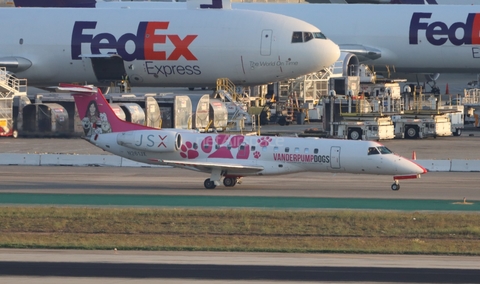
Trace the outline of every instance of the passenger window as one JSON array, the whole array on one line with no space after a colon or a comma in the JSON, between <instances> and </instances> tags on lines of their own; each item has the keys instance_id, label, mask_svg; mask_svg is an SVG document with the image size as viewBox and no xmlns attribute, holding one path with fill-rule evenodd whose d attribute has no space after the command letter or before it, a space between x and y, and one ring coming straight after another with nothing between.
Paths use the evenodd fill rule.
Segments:
<instances>
[{"instance_id":1,"label":"passenger window","mask_svg":"<svg viewBox=\"0 0 480 284\"><path fill-rule=\"evenodd\" d=\"M369 147L368 150L368 155L371 155L380 154L377 148L375 147Z\"/></svg>"},{"instance_id":2,"label":"passenger window","mask_svg":"<svg viewBox=\"0 0 480 284\"><path fill-rule=\"evenodd\" d=\"M267 151L267 147L262 147L262 151L265 152Z\"/></svg>"},{"instance_id":3,"label":"passenger window","mask_svg":"<svg viewBox=\"0 0 480 284\"><path fill-rule=\"evenodd\" d=\"M304 41L302 39L302 32L293 32L292 41L292 43L296 43Z\"/></svg>"},{"instance_id":4,"label":"passenger window","mask_svg":"<svg viewBox=\"0 0 480 284\"><path fill-rule=\"evenodd\" d=\"M286 153L290 152L289 151L289 147L286 147L285 150Z\"/></svg>"},{"instance_id":5,"label":"passenger window","mask_svg":"<svg viewBox=\"0 0 480 284\"><path fill-rule=\"evenodd\" d=\"M319 152L317 148L314 149L314 154L318 154L318 152Z\"/></svg>"},{"instance_id":6,"label":"passenger window","mask_svg":"<svg viewBox=\"0 0 480 284\"><path fill-rule=\"evenodd\" d=\"M274 147L274 152L278 152L278 150L279 150L277 146Z\"/></svg>"},{"instance_id":7,"label":"passenger window","mask_svg":"<svg viewBox=\"0 0 480 284\"><path fill-rule=\"evenodd\" d=\"M309 149L307 148L305 148L304 151L305 154L308 154L309 153Z\"/></svg>"},{"instance_id":8,"label":"passenger window","mask_svg":"<svg viewBox=\"0 0 480 284\"><path fill-rule=\"evenodd\" d=\"M255 151L256 147L255 149L255 146L251 146L251 151Z\"/></svg>"},{"instance_id":9,"label":"passenger window","mask_svg":"<svg viewBox=\"0 0 480 284\"><path fill-rule=\"evenodd\" d=\"M297 146L294 150L295 153L299 153L299 149Z\"/></svg>"}]
</instances>

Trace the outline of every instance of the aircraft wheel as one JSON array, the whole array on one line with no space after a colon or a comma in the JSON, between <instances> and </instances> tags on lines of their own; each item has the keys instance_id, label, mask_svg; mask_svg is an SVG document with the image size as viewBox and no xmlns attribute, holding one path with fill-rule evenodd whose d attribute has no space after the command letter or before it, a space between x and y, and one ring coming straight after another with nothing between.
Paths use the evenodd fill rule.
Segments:
<instances>
[{"instance_id":1,"label":"aircraft wheel","mask_svg":"<svg viewBox=\"0 0 480 284\"><path fill-rule=\"evenodd\" d=\"M453 134L455 136L461 136L462 132L462 129L456 129L455 133L454 131Z\"/></svg>"},{"instance_id":2,"label":"aircraft wheel","mask_svg":"<svg viewBox=\"0 0 480 284\"><path fill-rule=\"evenodd\" d=\"M235 178L229 177L225 177L223 180L223 182L224 186L228 187L232 187L236 185L237 181L237 179Z\"/></svg>"},{"instance_id":3,"label":"aircraft wheel","mask_svg":"<svg viewBox=\"0 0 480 284\"><path fill-rule=\"evenodd\" d=\"M400 185L397 183L393 183L391 187L392 190L394 191L398 191L400 189Z\"/></svg>"},{"instance_id":4,"label":"aircraft wheel","mask_svg":"<svg viewBox=\"0 0 480 284\"><path fill-rule=\"evenodd\" d=\"M361 137L360 130L356 128L355 129L351 129L348 134L348 138L352 140L358 140L360 139L361 141Z\"/></svg>"},{"instance_id":5,"label":"aircraft wheel","mask_svg":"<svg viewBox=\"0 0 480 284\"><path fill-rule=\"evenodd\" d=\"M14 138L18 138L18 131L16 130L15 129L12 133L12 137Z\"/></svg>"},{"instance_id":6,"label":"aircraft wheel","mask_svg":"<svg viewBox=\"0 0 480 284\"><path fill-rule=\"evenodd\" d=\"M410 126L406 128L405 135L406 138L413 139L418 138L419 132L418 128L415 126Z\"/></svg>"},{"instance_id":7,"label":"aircraft wheel","mask_svg":"<svg viewBox=\"0 0 480 284\"><path fill-rule=\"evenodd\" d=\"M208 180L207 178L204 182L204 187L207 189L214 189L216 186L214 182L215 181L213 181L208 178Z\"/></svg>"}]
</instances>

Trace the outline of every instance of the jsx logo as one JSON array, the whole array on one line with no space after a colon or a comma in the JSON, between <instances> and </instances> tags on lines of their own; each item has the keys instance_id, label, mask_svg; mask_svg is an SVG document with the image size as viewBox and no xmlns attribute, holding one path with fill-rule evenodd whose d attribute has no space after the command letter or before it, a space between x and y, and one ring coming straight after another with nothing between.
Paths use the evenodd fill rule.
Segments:
<instances>
[{"instance_id":1,"label":"jsx logo","mask_svg":"<svg viewBox=\"0 0 480 284\"><path fill-rule=\"evenodd\" d=\"M71 55L73 60L79 60L82 53L82 44L90 44L90 50L91 54L102 54L102 50L109 54L117 54L122 57L124 61L143 60L162 60L175 61L179 59L183 56L186 60L192 61L197 59L189 49L189 45L194 41L197 35L188 35L182 38L178 35L170 34L155 34L159 30L167 30L170 22L140 22L136 34L128 33L121 35L118 39L113 35L109 33L99 33L94 35L93 31L87 31L96 29L97 22L87 21L79 21L75 23L72 34L71 49ZM167 42L167 38L174 46L174 50L169 54L165 51L155 51L154 48ZM134 50L129 52L126 47L128 42L132 42L135 46Z\"/></svg>"},{"instance_id":2,"label":"jsx logo","mask_svg":"<svg viewBox=\"0 0 480 284\"><path fill-rule=\"evenodd\" d=\"M426 39L433 45L440 46L444 44L449 40L455 46L465 45L480 44L480 14L476 13L469 13L465 23L461 22L456 22L449 26L444 23L439 21L433 22L429 24L428 21L421 21L424 19L430 19L433 13L414 13L411 19L409 34L409 44L418 44L418 34L420 30L425 30Z\"/></svg>"}]
</instances>

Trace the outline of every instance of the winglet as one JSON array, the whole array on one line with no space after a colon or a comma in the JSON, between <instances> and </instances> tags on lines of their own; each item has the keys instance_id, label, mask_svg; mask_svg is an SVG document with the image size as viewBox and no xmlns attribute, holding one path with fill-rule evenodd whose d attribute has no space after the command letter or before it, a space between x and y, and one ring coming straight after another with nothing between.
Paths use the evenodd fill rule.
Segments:
<instances>
[{"instance_id":1,"label":"winglet","mask_svg":"<svg viewBox=\"0 0 480 284\"><path fill-rule=\"evenodd\" d=\"M121 132L146 129L154 129L149 127L142 125L132 123L119 119L101 92L99 88L91 85L82 86L78 85L61 83L58 88L59 90L71 92L74 98L78 113L80 117L86 138L88 138L95 134L98 134L114 132Z\"/></svg>"},{"instance_id":2,"label":"winglet","mask_svg":"<svg viewBox=\"0 0 480 284\"><path fill-rule=\"evenodd\" d=\"M187 0L187 9L232 9L231 6L231 1L229 0Z\"/></svg>"}]
</instances>

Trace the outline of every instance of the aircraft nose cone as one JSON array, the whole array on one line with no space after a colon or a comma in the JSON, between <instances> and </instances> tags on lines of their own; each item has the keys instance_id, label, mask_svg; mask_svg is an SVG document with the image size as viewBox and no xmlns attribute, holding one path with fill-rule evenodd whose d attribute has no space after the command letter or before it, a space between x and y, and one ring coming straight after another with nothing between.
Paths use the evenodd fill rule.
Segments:
<instances>
[{"instance_id":1,"label":"aircraft nose cone","mask_svg":"<svg viewBox=\"0 0 480 284\"><path fill-rule=\"evenodd\" d=\"M320 51L319 52L322 59L322 60L319 64L323 66L321 67L323 68L327 67L333 64L339 59L341 52L339 46L332 41L328 39L324 41L323 45Z\"/></svg>"},{"instance_id":2,"label":"aircraft nose cone","mask_svg":"<svg viewBox=\"0 0 480 284\"><path fill-rule=\"evenodd\" d=\"M405 158L402 158L401 161L401 170L403 173L404 174L422 174L427 173L427 169L413 161L409 160Z\"/></svg>"}]
</instances>

